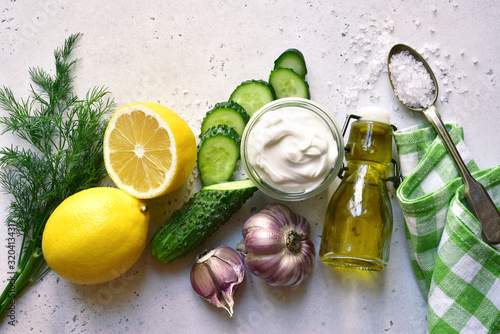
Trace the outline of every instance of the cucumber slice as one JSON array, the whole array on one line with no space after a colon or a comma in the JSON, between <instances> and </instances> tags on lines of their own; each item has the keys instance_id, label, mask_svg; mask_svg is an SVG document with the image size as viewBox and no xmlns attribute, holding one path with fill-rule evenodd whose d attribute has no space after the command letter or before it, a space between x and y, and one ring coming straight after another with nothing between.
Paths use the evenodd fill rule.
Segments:
<instances>
[{"instance_id":1,"label":"cucumber slice","mask_svg":"<svg viewBox=\"0 0 500 334\"><path fill-rule=\"evenodd\" d=\"M269 78L269 82L273 88L275 92L277 98L294 97L298 97L308 99L310 98L309 86L307 82L295 72L288 68L277 68L272 71Z\"/></svg>"},{"instance_id":2,"label":"cucumber slice","mask_svg":"<svg viewBox=\"0 0 500 334\"><path fill-rule=\"evenodd\" d=\"M206 114L201 126L201 130L200 139L211 128L216 126L220 124L225 124L230 127L234 128L241 138L241 136L247 122L248 122L249 118L248 114L245 111L240 105L233 101L224 102L218 103L210 110Z\"/></svg>"},{"instance_id":3,"label":"cucumber slice","mask_svg":"<svg viewBox=\"0 0 500 334\"><path fill-rule=\"evenodd\" d=\"M230 180L236 168L237 163L240 158L240 137L234 129L224 124L220 124L215 127L210 128L203 137L198 147L198 154L197 158L198 168L203 186L206 186Z\"/></svg>"},{"instance_id":4,"label":"cucumber slice","mask_svg":"<svg viewBox=\"0 0 500 334\"><path fill-rule=\"evenodd\" d=\"M299 50L291 48L282 53L275 61L274 64L275 64L274 69L281 68L287 68L291 69L304 79L308 71L307 70L305 60L303 54Z\"/></svg>"},{"instance_id":5,"label":"cucumber slice","mask_svg":"<svg viewBox=\"0 0 500 334\"><path fill-rule=\"evenodd\" d=\"M235 102L242 106L249 116L251 116L259 109L266 104L273 101L275 99L275 95L272 87L266 82L262 80L249 80L240 84L233 92L230 97L230 100Z\"/></svg>"}]
</instances>

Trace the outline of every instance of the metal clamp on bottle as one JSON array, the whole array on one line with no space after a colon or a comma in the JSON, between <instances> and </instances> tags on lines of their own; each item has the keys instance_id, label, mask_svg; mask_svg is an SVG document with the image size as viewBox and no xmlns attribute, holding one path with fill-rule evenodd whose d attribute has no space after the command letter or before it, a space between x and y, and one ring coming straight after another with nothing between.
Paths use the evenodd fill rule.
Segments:
<instances>
[{"instance_id":1,"label":"metal clamp on bottle","mask_svg":"<svg viewBox=\"0 0 500 334\"><path fill-rule=\"evenodd\" d=\"M402 182L402 176L401 171L397 162L395 159L391 159L391 164L392 162L394 171L393 175L383 180L385 181L389 181L393 183L393 186L396 190ZM342 128L342 134L345 139L346 132L350 122L353 119L360 120L361 116L353 114L348 114ZM342 166L337 176L341 179L343 178L344 174L348 167L343 164L342 162ZM348 154L350 150L350 146L345 146L345 153ZM391 125L393 132L397 131L397 127L391 123Z\"/></svg>"}]
</instances>

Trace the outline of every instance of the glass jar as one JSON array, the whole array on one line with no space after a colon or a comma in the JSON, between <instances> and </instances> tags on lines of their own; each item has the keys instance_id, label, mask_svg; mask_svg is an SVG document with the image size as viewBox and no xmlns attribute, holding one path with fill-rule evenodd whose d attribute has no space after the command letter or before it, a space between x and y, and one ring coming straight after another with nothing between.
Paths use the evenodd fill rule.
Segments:
<instances>
[{"instance_id":1,"label":"glass jar","mask_svg":"<svg viewBox=\"0 0 500 334\"><path fill-rule=\"evenodd\" d=\"M340 128L337 123L323 107L311 100L299 98L281 98L265 105L252 116L244 130L241 145L242 163L247 175L262 192L274 198L284 200L300 200L308 198L322 192L330 185L337 175L342 165L344 154L343 138Z\"/></svg>"}]
</instances>

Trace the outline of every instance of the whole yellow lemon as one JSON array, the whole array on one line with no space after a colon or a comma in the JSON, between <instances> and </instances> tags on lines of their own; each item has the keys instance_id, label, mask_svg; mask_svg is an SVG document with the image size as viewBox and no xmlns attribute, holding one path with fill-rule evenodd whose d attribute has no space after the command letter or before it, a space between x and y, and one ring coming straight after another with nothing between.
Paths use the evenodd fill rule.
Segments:
<instances>
[{"instance_id":1,"label":"whole yellow lemon","mask_svg":"<svg viewBox=\"0 0 500 334\"><path fill-rule=\"evenodd\" d=\"M149 220L149 213L144 202L131 196L119 189L107 187L98 187L81 191L69 197L58 206L47 221L42 240L42 249L45 260L51 269L57 274L68 281L80 284L93 284L104 283L117 277L125 272L138 260L146 245Z\"/></svg>"}]
</instances>

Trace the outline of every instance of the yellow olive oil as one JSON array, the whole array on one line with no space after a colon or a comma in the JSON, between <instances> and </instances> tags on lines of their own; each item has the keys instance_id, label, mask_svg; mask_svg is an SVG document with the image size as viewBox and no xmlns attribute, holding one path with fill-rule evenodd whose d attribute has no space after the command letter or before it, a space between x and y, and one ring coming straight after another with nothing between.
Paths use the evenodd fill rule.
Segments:
<instances>
[{"instance_id":1,"label":"yellow olive oil","mask_svg":"<svg viewBox=\"0 0 500 334\"><path fill-rule=\"evenodd\" d=\"M388 124L376 121L366 121L362 119L352 124L349 139L346 148L347 169L338 188L332 197L327 207L324 223L319 255L323 263L334 266L364 270L382 270L388 262L391 235L392 231L392 209L386 186L386 180L391 170L392 148L392 127Z\"/></svg>"}]
</instances>

